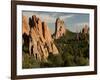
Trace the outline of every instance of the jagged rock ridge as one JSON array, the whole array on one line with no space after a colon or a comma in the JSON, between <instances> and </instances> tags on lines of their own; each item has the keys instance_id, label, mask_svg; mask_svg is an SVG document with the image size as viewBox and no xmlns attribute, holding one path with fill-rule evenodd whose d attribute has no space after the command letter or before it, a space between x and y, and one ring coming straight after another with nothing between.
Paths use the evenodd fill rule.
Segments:
<instances>
[{"instance_id":1,"label":"jagged rock ridge","mask_svg":"<svg viewBox=\"0 0 100 80\"><path fill-rule=\"evenodd\" d=\"M42 22L40 18L36 17L36 15L33 15L30 19L29 17L29 22L28 24L27 19L24 15L23 18L23 37L24 35L23 40L23 44L28 43L27 46L28 44L29 54L32 55L32 53L35 57L37 59L41 61L42 60L46 61L48 57L48 56L50 53L55 54L59 54L57 47L55 45L51 36L51 34L49 30L48 25L47 26L46 22Z\"/></svg>"}]
</instances>

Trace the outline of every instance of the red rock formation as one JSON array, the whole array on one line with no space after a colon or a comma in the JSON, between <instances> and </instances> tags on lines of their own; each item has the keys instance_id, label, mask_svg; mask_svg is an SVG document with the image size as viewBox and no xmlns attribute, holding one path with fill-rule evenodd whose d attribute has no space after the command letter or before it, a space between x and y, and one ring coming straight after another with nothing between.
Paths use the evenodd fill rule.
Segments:
<instances>
[{"instance_id":1,"label":"red rock formation","mask_svg":"<svg viewBox=\"0 0 100 80\"><path fill-rule=\"evenodd\" d=\"M82 30L82 33L87 34L89 31L89 29L87 25L85 25Z\"/></svg>"},{"instance_id":2,"label":"red rock formation","mask_svg":"<svg viewBox=\"0 0 100 80\"><path fill-rule=\"evenodd\" d=\"M27 33L25 34L29 35L29 28L28 21L26 20L28 20L26 16L23 16L22 19L22 34Z\"/></svg>"},{"instance_id":3,"label":"red rock formation","mask_svg":"<svg viewBox=\"0 0 100 80\"><path fill-rule=\"evenodd\" d=\"M65 30L64 21L62 20L59 19L61 18L57 18L55 24L55 29L56 27L55 32L55 38L57 39L64 35L66 31Z\"/></svg>"},{"instance_id":4,"label":"red rock formation","mask_svg":"<svg viewBox=\"0 0 100 80\"><path fill-rule=\"evenodd\" d=\"M27 21L28 20L24 19L24 23L22 24L27 24L28 26L24 26L27 28L22 30L24 31L23 32L29 33L29 51L30 55L33 54L36 58L37 59L41 61L42 60L48 61L47 60L47 56L48 58L49 53L58 54L59 53L57 47L55 45L51 36L51 34L47 25L46 22L42 22L41 19L37 18L34 14L31 19L30 17L29 20L29 26L27 23ZM29 27L30 25L30 30L29 32L28 25Z\"/></svg>"},{"instance_id":5,"label":"red rock formation","mask_svg":"<svg viewBox=\"0 0 100 80\"><path fill-rule=\"evenodd\" d=\"M47 22L43 22L42 24L43 28L43 35L45 40L49 42L53 41L52 40L51 34L46 23Z\"/></svg>"}]
</instances>

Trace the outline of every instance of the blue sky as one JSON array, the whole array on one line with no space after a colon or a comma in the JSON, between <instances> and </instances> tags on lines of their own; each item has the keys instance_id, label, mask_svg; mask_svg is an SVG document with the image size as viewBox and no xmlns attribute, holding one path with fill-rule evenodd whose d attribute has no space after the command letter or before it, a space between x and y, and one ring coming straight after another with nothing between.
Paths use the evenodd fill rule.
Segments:
<instances>
[{"instance_id":1,"label":"blue sky","mask_svg":"<svg viewBox=\"0 0 100 80\"><path fill-rule=\"evenodd\" d=\"M32 16L32 15L36 15L38 17L43 21L44 21L48 24L49 30L50 28L51 33L54 33L55 29L55 22L58 17L63 20L64 20L65 25L66 29L68 29L73 32L78 32L83 28L85 24L89 26L89 14L75 13L68 13L54 12L47 12L33 11L23 11L22 14L23 16L27 16L28 18Z\"/></svg>"}]
</instances>

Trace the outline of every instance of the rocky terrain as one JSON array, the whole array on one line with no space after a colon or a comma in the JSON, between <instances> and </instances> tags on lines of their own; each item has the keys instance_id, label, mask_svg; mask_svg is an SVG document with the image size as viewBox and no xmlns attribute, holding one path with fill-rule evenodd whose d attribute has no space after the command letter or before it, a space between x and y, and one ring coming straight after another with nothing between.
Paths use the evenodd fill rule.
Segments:
<instances>
[{"instance_id":1,"label":"rocky terrain","mask_svg":"<svg viewBox=\"0 0 100 80\"><path fill-rule=\"evenodd\" d=\"M87 25L84 25L83 30L82 28L82 33L87 34L89 33L89 29Z\"/></svg>"},{"instance_id":2,"label":"rocky terrain","mask_svg":"<svg viewBox=\"0 0 100 80\"><path fill-rule=\"evenodd\" d=\"M44 60L46 61L48 56L50 53L55 54L59 54L59 52L53 41L50 31L46 22L42 21L40 21L42 20L34 15L30 18L29 17L29 22L26 20L28 20L26 16L23 16L23 44L27 46L28 46L29 52L30 55L34 55L36 59L41 60L39 61ZM60 30L56 28L57 30L55 35L57 38L61 36L63 34L62 29L61 27L61 33ZM56 27L60 28L58 25L58 23Z\"/></svg>"},{"instance_id":3,"label":"rocky terrain","mask_svg":"<svg viewBox=\"0 0 100 80\"><path fill-rule=\"evenodd\" d=\"M53 34L55 37L55 39L57 39L64 35L66 33L65 24L64 26L64 21L59 18L57 18L55 24L55 33Z\"/></svg>"},{"instance_id":4,"label":"rocky terrain","mask_svg":"<svg viewBox=\"0 0 100 80\"><path fill-rule=\"evenodd\" d=\"M72 32L65 28L65 26L64 21L59 18L56 19L55 24L55 30L53 34L49 33L51 32L49 28L49 27L46 22L41 20L40 18L35 15L30 16L32 17L23 16L22 19L22 43L23 41L22 47L23 51L22 49L23 54L22 59L22 67L25 68L36 68L53 67L57 67L74 66L84 66L89 64L89 29L87 25L84 25L82 30L80 32L76 33Z\"/></svg>"}]
</instances>

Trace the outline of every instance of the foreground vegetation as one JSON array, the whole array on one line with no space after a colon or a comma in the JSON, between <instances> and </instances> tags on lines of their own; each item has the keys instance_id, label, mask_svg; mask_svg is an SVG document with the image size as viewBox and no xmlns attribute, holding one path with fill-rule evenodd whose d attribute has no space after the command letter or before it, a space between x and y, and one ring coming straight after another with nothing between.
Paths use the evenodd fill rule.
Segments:
<instances>
[{"instance_id":1,"label":"foreground vegetation","mask_svg":"<svg viewBox=\"0 0 100 80\"><path fill-rule=\"evenodd\" d=\"M81 33L80 36L81 36L79 40L76 39L76 33L73 33L69 31L67 31L65 35L59 39L55 39L54 42L58 49L60 53L59 55L54 55L51 53L50 53L46 62L45 61L41 61L41 62L35 59L34 56L30 56L27 52L26 54L24 47L23 50L23 66L21 67L26 68L38 68L42 67L40 68L49 67L61 67L76 66L84 66L89 65L89 41L88 43L89 39L89 35L87 35L89 34L85 35Z\"/></svg>"}]
</instances>

